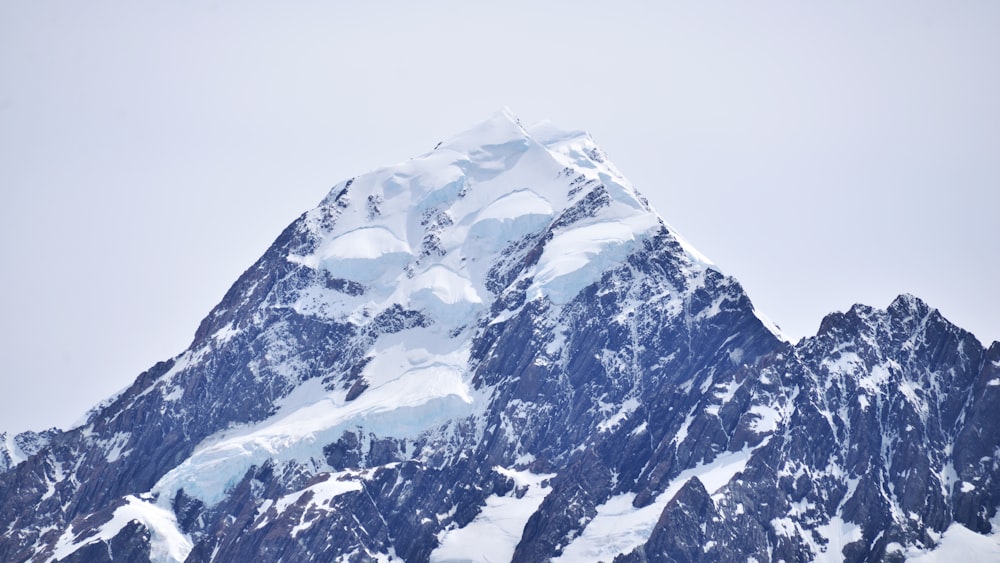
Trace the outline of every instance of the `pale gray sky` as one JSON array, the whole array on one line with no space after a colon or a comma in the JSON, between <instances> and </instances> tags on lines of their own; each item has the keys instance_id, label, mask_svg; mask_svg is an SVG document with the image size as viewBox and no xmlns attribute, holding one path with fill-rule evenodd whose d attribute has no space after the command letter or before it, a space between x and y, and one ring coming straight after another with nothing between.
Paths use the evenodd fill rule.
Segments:
<instances>
[{"instance_id":1,"label":"pale gray sky","mask_svg":"<svg viewBox=\"0 0 1000 563\"><path fill-rule=\"evenodd\" d=\"M744 286L757 306L795 338L814 333L823 315L861 301L884 308L898 292L913 292L985 342L1000 338L1000 266L996 249L1000 236L1000 3L993 1L782 2L504 3L370 2L344 7L332 2L0 2L0 264L0 431L68 425L98 401L129 383L144 369L185 349L202 318L290 221L319 201L336 181L417 155L507 105L527 123L548 118L564 128L586 129L670 224Z\"/></svg>"}]
</instances>

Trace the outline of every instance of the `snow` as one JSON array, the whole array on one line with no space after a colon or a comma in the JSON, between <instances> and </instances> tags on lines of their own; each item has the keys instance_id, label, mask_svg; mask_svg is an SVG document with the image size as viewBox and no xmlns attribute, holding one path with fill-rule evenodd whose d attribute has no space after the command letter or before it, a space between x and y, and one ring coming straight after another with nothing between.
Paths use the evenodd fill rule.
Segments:
<instances>
[{"instance_id":1,"label":"snow","mask_svg":"<svg viewBox=\"0 0 1000 563\"><path fill-rule=\"evenodd\" d=\"M299 522L291 531L294 538L302 531L309 528L317 519L307 519L310 514L310 510L331 510L330 504L333 499L345 493L362 490L363 484L349 472L341 472L327 475L325 479L299 490L283 496L272 504L270 498L265 504L258 508L258 514L265 515L258 520L255 529L259 529L268 523L270 519L268 512L272 506L277 513L281 514L291 506L297 504L304 495L310 494L308 501L303 507Z\"/></svg>"},{"instance_id":2,"label":"snow","mask_svg":"<svg viewBox=\"0 0 1000 563\"><path fill-rule=\"evenodd\" d=\"M640 406L638 399L630 398L622 403L618 411L611 417L598 424L598 432L606 432L612 430L616 427Z\"/></svg>"},{"instance_id":3,"label":"snow","mask_svg":"<svg viewBox=\"0 0 1000 563\"><path fill-rule=\"evenodd\" d=\"M239 333L239 330L231 323L216 331L212 336L219 344L226 343Z\"/></svg>"},{"instance_id":4,"label":"snow","mask_svg":"<svg viewBox=\"0 0 1000 563\"><path fill-rule=\"evenodd\" d=\"M672 440L675 445L678 446L686 439L690 426L694 422L696 407L685 417L685 419Z\"/></svg>"},{"instance_id":5,"label":"snow","mask_svg":"<svg viewBox=\"0 0 1000 563\"><path fill-rule=\"evenodd\" d=\"M858 385L869 392L875 394L879 393L882 387L889 381L891 374L888 365L879 364L871 367L866 375L858 379Z\"/></svg>"},{"instance_id":6,"label":"snow","mask_svg":"<svg viewBox=\"0 0 1000 563\"><path fill-rule=\"evenodd\" d=\"M1000 534L994 533L988 536L976 533L957 523L952 523L943 533L939 544L931 550L922 550L914 548L906 549L904 553L909 563L951 563L956 561L977 562L991 562L1000 561Z\"/></svg>"},{"instance_id":7,"label":"snow","mask_svg":"<svg viewBox=\"0 0 1000 563\"><path fill-rule=\"evenodd\" d=\"M414 437L455 417L471 414L475 397L467 379L468 345L454 341L446 339L431 339L418 328L382 337L375 345L374 358L361 373L371 386L353 401L346 401L345 390L326 391L319 380L309 381L283 400L278 413L260 423L218 434L205 440L190 457L165 475L152 490L162 499L172 499L178 489L211 505L221 500L227 489L235 484L252 465L260 465L270 458L280 461L322 459L322 447L338 439L344 431L360 427L381 436Z\"/></svg>"},{"instance_id":8,"label":"snow","mask_svg":"<svg viewBox=\"0 0 1000 563\"><path fill-rule=\"evenodd\" d=\"M110 463L116 461L120 458L124 448L131 436L131 433L125 432L118 432L105 443L100 445L107 450L106 461Z\"/></svg>"},{"instance_id":9,"label":"snow","mask_svg":"<svg viewBox=\"0 0 1000 563\"><path fill-rule=\"evenodd\" d=\"M288 507L297 503L305 493L313 493L308 505L317 506L329 506L330 501L341 494L362 489L362 485L359 481L345 478L349 474L345 472L332 474L326 479L295 492L285 495L273 504L278 513L284 512Z\"/></svg>"},{"instance_id":10,"label":"snow","mask_svg":"<svg viewBox=\"0 0 1000 563\"><path fill-rule=\"evenodd\" d=\"M790 344L794 344L791 338L782 331L779 326L775 323L767 316L754 307L753 313L769 332L780 340Z\"/></svg>"},{"instance_id":11,"label":"snow","mask_svg":"<svg viewBox=\"0 0 1000 563\"><path fill-rule=\"evenodd\" d=\"M273 370L298 386L278 404L278 412L263 421L222 431L203 440L189 457L162 477L151 490L163 510L179 490L212 506L253 466L267 462L323 460L322 447L352 430L384 437L413 438L484 408L487 402L470 384L468 339L453 336L483 320L496 298L486 284L492 268L508 257L509 249L541 244L541 256L514 281L530 280L529 298L544 297L559 308L624 260L666 226L585 133L562 131L547 123L526 131L506 109L425 155L363 174L334 188L320 206L304 215L306 247L285 257L289 262L363 285L362 295L346 295L321 284L300 289L286 305L300 312L364 326L381 312L397 306L424 314L426 325L379 337L363 355L372 358L360 374L369 387L349 402L343 389L327 390L318 378L298 384L301 359L295 356L275 361ZM512 553L524 523L548 492L543 476L496 468L529 489L523 498L491 496L479 517L464 529L447 531L434 557L442 561L481 547L489 554ZM686 472L652 506L661 508L687 478L697 476L713 491L744 467L749 452L721 455L714 462ZM361 487L358 480L336 475L261 508L282 511L311 491L310 505L322 509L336 496ZM172 377L200 361L206 350L187 351L157 385L167 400L181 399L180 387L170 387ZM700 280L711 263L672 230L687 255L691 280ZM639 405L634 399L626 402L598 428L607 432L625 420ZM596 189L609 200L567 217L566 210L587 203L585 196ZM215 344L227 343L239 330L231 324L213 334ZM607 533L606 518L599 516L590 534ZM650 529L656 518L641 512L631 515ZM558 333L548 352L554 357L563 337ZM774 413L761 412L761 424L768 425ZM669 292L679 312L684 298ZM610 499L606 509L614 511L622 500ZM112 446L109 458L123 453ZM678 436L682 439L693 413Z\"/></svg>"},{"instance_id":12,"label":"snow","mask_svg":"<svg viewBox=\"0 0 1000 563\"><path fill-rule=\"evenodd\" d=\"M840 516L834 516L825 524L817 526L812 530L805 529L791 517L784 517L772 519L770 525L776 533L787 538L797 538L807 542L813 554L812 561L822 563L840 563L844 561L843 549L847 545L863 538L863 532L859 525L849 522L845 522ZM793 511L789 516L797 516L804 514L806 510ZM814 538L816 534L826 541L818 543Z\"/></svg>"},{"instance_id":13,"label":"snow","mask_svg":"<svg viewBox=\"0 0 1000 563\"><path fill-rule=\"evenodd\" d=\"M734 380L724 383L716 384L713 394L719 399L719 404L724 405L732 400L735 395L736 391L740 388L740 384Z\"/></svg>"},{"instance_id":14,"label":"snow","mask_svg":"<svg viewBox=\"0 0 1000 563\"><path fill-rule=\"evenodd\" d=\"M364 284L364 295L349 296L324 287L305 288L290 305L303 314L324 315L363 326L381 312L396 306L422 312L428 325L381 337L364 355L374 358L361 373L369 387L352 402L343 390L328 391L312 381L304 383L281 403L280 411L262 422L221 432L204 440L187 459L163 477L153 490L168 500L178 488L212 505L253 465L272 460L322 458L321 445L334 441L346 430L359 428L388 437L414 437L457 416L467 416L478 406L469 379L469 343L451 336L489 313L495 297L487 288L487 277L505 249L526 236L551 231L536 264L520 275L534 281L528 295L545 297L556 304L566 303L641 246L663 226L660 219L584 133L560 131L548 124L537 129L538 140L528 133L506 109L422 156L364 174L335 188L319 207L307 213L304 220L312 251L286 256L290 262ZM583 192L572 194L572 181L591 190L602 188L610 200L552 228L554 219L581 200ZM296 382L296 357L282 363L289 382ZM198 359L192 353L180 358L171 373L176 373ZM226 326L215 335L218 342L231 338L235 329Z\"/></svg>"},{"instance_id":15,"label":"snow","mask_svg":"<svg viewBox=\"0 0 1000 563\"><path fill-rule=\"evenodd\" d=\"M194 546L189 537L183 534L179 528L176 518L171 511L131 495L125 497L126 503L114 511L112 518L93 533L85 537L75 537L72 525L62 534L49 561L61 560L80 548L91 543L110 540L132 521L138 521L151 532L151 550L150 557L152 562L177 562L184 561Z\"/></svg>"},{"instance_id":16,"label":"snow","mask_svg":"<svg viewBox=\"0 0 1000 563\"><path fill-rule=\"evenodd\" d=\"M643 422L630 432L630 436L635 436L647 431L648 426L648 422Z\"/></svg>"},{"instance_id":17,"label":"snow","mask_svg":"<svg viewBox=\"0 0 1000 563\"><path fill-rule=\"evenodd\" d=\"M597 515L587 524L582 533L565 548L561 556L553 560L562 562L612 560L616 555L628 552L647 541L664 508L689 479L697 477L711 495L725 485L738 473L744 470L753 450L745 449L737 452L726 452L719 455L712 462L682 471L652 503L641 508L635 508L633 504L636 494L631 492L613 496L597 508Z\"/></svg>"},{"instance_id":18,"label":"snow","mask_svg":"<svg viewBox=\"0 0 1000 563\"><path fill-rule=\"evenodd\" d=\"M778 410L772 407L763 405L755 405L750 408L749 413L758 417L750 423L751 429L757 433L768 433L773 432L777 429L782 417Z\"/></svg>"},{"instance_id":19,"label":"snow","mask_svg":"<svg viewBox=\"0 0 1000 563\"><path fill-rule=\"evenodd\" d=\"M495 220L501 222L512 221L524 216L531 216L550 217L554 214L552 206L545 198L534 191L525 188L515 190L501 196L485 207L477 216L477 222L482 222L488 220Z\"/></svg>"},{"instance_id":20,"label":"snow","mask_svg":"<svg viewBox=\"0 0 1000 563\"><path fill-rule=\"evenodd\" d=\"M551 489L547 482L554 474L537 475L527 471L518 471L497 466L493 470L515 481L515 488L505 496L491 495L480 513L465 527L443 531L439 536L440 545L430 554L430 561L436 563L478 561L511 561L517 544L520 540L525 525L530 517L538 508ZM515 492L527 488L522 498L517 498Z\"/></svg>"},{"instance_id":21,"label":"snow","mask_svg":"<svg viewBox=\"0 0 1000 563\"><path fill-rule=\"evenodd\" d=\"M864 363L858 354L851 352L843 352L836 360L824 359L822 365L826 367L831 374L854 375L864 368Z\"/></svg>"},{"instance_id":22,"label":"snow","mask_svg":"<svg viewBox=\"0 0 1000 563\"><path fill-rule=\"evenodd\" d=\"M926 421L929 414L929 408L925 400L921 399L922 390L920 384L909 380L904 380L898 386L899 390L920 416L922 420Z\"/></svg>"},{"instance_id":23,"label":"snow","mask_svg":"<svg viewBox=\"0 0 1000 563\"><path fill-rule=\"evenodd\" d=\"M1 434L0 434L3 438L3 448L7 451L9 456L11 459L11 467L15 466L28 458L16 443L14 434L10 432L6 432Z\"/></svg>"},{"instance_id":24,"label":"snow","mask_svg":"<svg viewBox=\"0 0 1000 563\"><path fill-rule=\"evenodd\" d=\"M815 528L816 532L828 541L825 547L819 547L814 545L815 561L821 563L827 562L832 563L840 563L844 560L843 549L846 545L862 539L863 531L857 524L846 522L838 516L833 516L827 524Z\"/></svg>"},{"instance_id":25,"label":"snow","mask_svg":"<svg viewBox=\"0 0 1000 563\"><path fill-rule=\"evenodd\" d=\"M469 278L441 265L434 265L406 283L401 283L395 299L413 309L424 311L434 318L451 323L458 322L462 319L468 320L483 302L482 298Z\"/></svg>"},{"instance_id":26,"label":"snow","mask_svg":"<svg viewBox=\"0 0 1000 563\"><path fill-rule=\"evenodd\" d=\"M562 304L568 302L582 289L599 280L602 273L618 265L630 254L639 248L641 241L660 225L652 214L621 220L600 222L559 232L547 244L536 268L535 284L531 291L541 290L553 303Z\"/></svg>"},{"instance_id":27,"label":"snow","mask_svg":"<svg viewBox=\"0 0 1000 563\"><path fill-rule=\"evenodd\" d=\"M325 242L315 254L303 257L289 256L289 260L315 268L324 268L336 277L362 282L370 282L402 270L412 257L412 252L408 244L387 228L379 226L358 228Z\"/></svg>"}]
</instances>

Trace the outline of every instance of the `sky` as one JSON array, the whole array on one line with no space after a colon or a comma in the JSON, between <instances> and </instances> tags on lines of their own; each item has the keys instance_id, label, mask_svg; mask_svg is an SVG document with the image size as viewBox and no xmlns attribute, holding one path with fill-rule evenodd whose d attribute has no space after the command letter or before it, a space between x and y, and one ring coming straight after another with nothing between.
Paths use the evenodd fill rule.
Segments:
<instances>
[{"instance_id":1,"label":"sky","mask_svg":"<svg viewBox=\"0 0 1000 563\"><path fill-rule=\"evenodd\" d=\"M994 1L764 2L398 2L114 1L0 2L0 432L71 426L92 406L132 382L143 370L186 349L199 322L290 221L319 202L336 182L422 153L507 106L527 125L547 118L565 129L586 129L666 221L728 274L740 280L756 307L794 339L814 334L823 316L860 302L883 308L900 292L917 295L986 344L1000 338L1000 221L1000 4Z\"/></svg>"}]
</instances>

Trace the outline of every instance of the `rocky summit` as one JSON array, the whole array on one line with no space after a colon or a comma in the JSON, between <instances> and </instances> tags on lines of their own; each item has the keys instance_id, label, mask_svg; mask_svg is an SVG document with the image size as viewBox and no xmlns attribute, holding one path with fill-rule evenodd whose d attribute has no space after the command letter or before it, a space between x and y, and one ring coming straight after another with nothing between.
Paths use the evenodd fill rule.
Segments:
<instances>
[{"instance_id":1,"label":"rocky summit","mask_svg":"<svg viewBox=\"0 0 1000 563\"><path fill-rule=\"evenodd\" d=\"M1 437L0 465L0 561L760 561L936 561L954 550L1000 558L1000 343L987 347L914 296L901 295L884 310L861 305L824 318L816 335L791 344L754 307L743 290L662 221L586 133L565 131L544 123L526 129L506 110L424 155L341 182L315 207L293 222L204 319L188 349L141 374L130 387L96 407L78 428Z\"/></svg>"}]
</instances>

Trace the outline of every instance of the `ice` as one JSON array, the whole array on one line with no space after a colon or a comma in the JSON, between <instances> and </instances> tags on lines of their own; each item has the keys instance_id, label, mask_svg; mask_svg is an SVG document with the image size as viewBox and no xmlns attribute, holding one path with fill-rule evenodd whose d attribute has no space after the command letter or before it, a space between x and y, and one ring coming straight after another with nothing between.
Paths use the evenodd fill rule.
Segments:
<instances>
[{"instance_id":1,"label":"ice","mask_svg":"<svg viewBox=\"0 0 1000 563\"><path fill-rule=\"evenodd\" d=\"M394 279L412 257L412 251L407 243L386 227L374 226L356 229L328 241L312 255L303 257L290 256L289 259L314 268L324 268L336 277L362 282L370 282L395 272Z\"/></svg>"},{"instance_id":2,"label":"ice","mask_svg":"<svg viewBox=\"0 0 1000 563\"><path fill-rule=\"evenodd\" d=\"M557 233L546 246L537 266L534 290L539 290L552 301L559 304L568 302L587 286L599 280L602 273L620 263L630 254L639 248L641 241L660 225L654 215L633 217L627 220L607 221L590 224Z\"/></svg>"},{"instance_id":3,"label":"ice","mask_svg":"<svg viewBox=\"0 0 1000 563\"><path fill-rule=\"evenodd\" d=\"M409 308L423 311L439 321L467 321L473 317L478 305L483 304L483 299L469 278L441 265L434 265L407 282L402 283L395 297L396 301L404 304Z\"/></svg>"},{"instance_id":4,"label":"ice","mask_svg":"<svg viewBox=\"0 0 1000 563\"><path fill-rule=\"evenodd\" d=\"M563 562L611 560L618 554L626 553L647 541L666 504L675 496L689 479L696 477L702 482L709 494L713 494L744 469L753 450L746 449L736 452L721 453L714 461L681 472L652 503L641 508L635 508L633 504L636 494L631 492L614 496L597 508L597 515L584 529L582 533L565 548L561 556L553 560Z\"/></svg>"},{"instance_id":5,"label":"ice","mask_svg":"<svg viewBox=\"0 0 1000 563\"><path fill-rule=\"evenodd\" d=\"M502 196L476 214L475 219L466 236L465 254L470 256L484 252L494 253L502 249L512 241L545 228L552 219L554 212L548 200L531 190L521 189Z\"/></svg>"},{"instance_id":6,"label":"ice","mask_svg":"<svg viewBox=\"0 0 1000 563\"><path fill-rule=\"evenodd\" d=\"M513 480L515 488L505 496L491 495L482 510L471 523L462 528L447 530L439 535L440 545L430 554L430 561L435 563L480 561L485 562L512 561L516 544L520 541L524 526L530 517L538 508L550 490L548 480L556 475L550 474L542 475L495 466L495 471ZM519 490L526 491L519 499L515 493Z\"/></svg>"},{"instance_id":7,"label":"ice","mask_svg":"<svg viewBox=\"0 0 1000 563\"><path fill-rule=\"evenodd\" d=\"M129 494L125 499L126 503L114 511L112 518L92 534L82 537L76 537L72 525L62 534L49 561L62 560L81 547L93 543L110 540L132 521L138 521L150 531L150 559L154 562L180 562L185 560L193 547L190 538L181 532L175 516L170 510L163 508Z\"/></svg>"},{"instance_id":8,"label":"ice","mask_svg":"<svg viewBox=\"0 0 1000 563\"><path fill-rule=\"evenodd\" d=\"M534 215L546 217L551 217L553 213L552 205L543 197L530 189L518 189L499 197L481 211L476 218L478 222L487 220L506 221L513 220L525 215Z\"/></svg>"},{"instance_id":9,"label":"ice","mask_svg":"<svg viewBox=\"0 0 1000 563\"><path fill-rule=\"evenodd\" d=\"M361 374L369 383L369 388L353 401L346 401L346 390L325 391L319 381L311 380L281 402L281 410L275 415L255 425L218 434L205 440L190 457L165 475L153 489L162 502L170 502L178 489L211 505L222 499L227 489L235 484L252 465L262 465L268 458L280 461L322 459L322 446L337 440L345 430L361 427L382 436L405 438L413 437L454 417L470 415L475 398L466 374L469 352L467 343L434 338L417 328L384 337L374 345L374 358Z\"/></svg>"},{"instance_id":10,"label":"ice","mask_svg":"<svg viewBox=\"0 0 1000 563\"><path fill-rule=\"evenodd\" d=\"M952 461L949 461L944 464L938 475L942 490L943 495L948 496L952 489L952 485L960 481L960 479L955 469Z\"/></svg>"}]
</instances>

